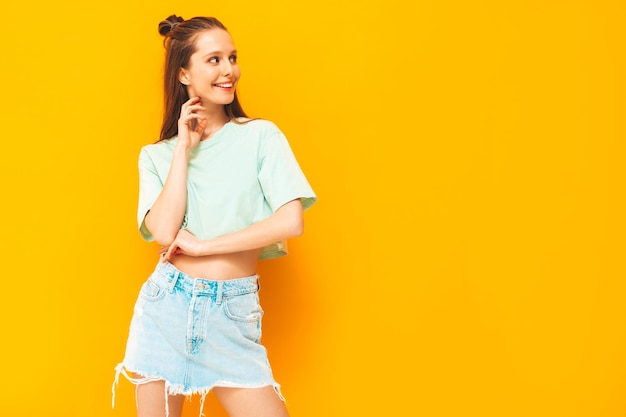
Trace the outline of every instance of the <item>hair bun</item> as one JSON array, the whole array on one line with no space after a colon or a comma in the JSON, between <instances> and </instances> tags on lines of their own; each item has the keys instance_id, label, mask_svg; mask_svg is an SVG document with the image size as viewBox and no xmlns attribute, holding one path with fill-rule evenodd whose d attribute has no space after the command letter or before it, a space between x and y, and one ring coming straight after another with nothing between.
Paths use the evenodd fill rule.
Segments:
<instances>
[{"instance_id":1,"label":"hair bun","mask_svg":"<svg viewBox=\"0 0 626 417\"><path fill-rule=\"evenodd\" d=\"M182 22L184 22L184 19L175 15L170 15L167 19L160 22L158 26L158 31L162 36L166 36L173 30Z\"/></svg>"}]
</instances>

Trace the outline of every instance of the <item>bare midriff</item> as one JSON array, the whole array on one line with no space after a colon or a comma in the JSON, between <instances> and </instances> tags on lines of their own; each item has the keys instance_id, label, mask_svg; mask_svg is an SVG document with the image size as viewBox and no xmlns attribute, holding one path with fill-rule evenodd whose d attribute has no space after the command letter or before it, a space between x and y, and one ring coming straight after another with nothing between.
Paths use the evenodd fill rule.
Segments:
<instances>
[{"instance_id":1,"label":"bare midriff","mask_svg":"<svg viewBox=\"0 0 626 417\"><path fill-rule=\"evenodd\" d=\"M233 253L195 257L184 255L176 255L170 261L176 268L193 278L203 278L213 280L226 280L240 278L250 276L256 274L258 258L261 249L252 250Z\"/></svg>"}]
</instances>

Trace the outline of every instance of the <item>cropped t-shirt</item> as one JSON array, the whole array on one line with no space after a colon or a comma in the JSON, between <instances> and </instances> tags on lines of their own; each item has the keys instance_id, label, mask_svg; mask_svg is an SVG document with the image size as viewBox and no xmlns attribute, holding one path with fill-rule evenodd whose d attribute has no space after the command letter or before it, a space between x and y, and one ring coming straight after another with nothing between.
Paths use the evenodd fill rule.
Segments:
<instances>
[{"instance_id":1,"label":"cropped t-shirt","mask_svg":"<svg viewBox=\"0 0 626 417\"><path fill-rule=\"evenodd\" d=\"M206 240L237 231L264 219L290 200L300 199L305 210L315 203L317 198L301 169L284 135L273 122L262 120L253 120L242 125L231 121L227 123L209 139L200 142L190 155L188 164L187 197L186 211L182 226L201 239ZM155 240L143 221L161 191L168 174L177 137L144 146L140 151L139 162L140 191L137 218L141 236L148 241ZM262 249L259 259L273 258L287 254L285 242L277 242Z\"/></svg>"}]
</instances>

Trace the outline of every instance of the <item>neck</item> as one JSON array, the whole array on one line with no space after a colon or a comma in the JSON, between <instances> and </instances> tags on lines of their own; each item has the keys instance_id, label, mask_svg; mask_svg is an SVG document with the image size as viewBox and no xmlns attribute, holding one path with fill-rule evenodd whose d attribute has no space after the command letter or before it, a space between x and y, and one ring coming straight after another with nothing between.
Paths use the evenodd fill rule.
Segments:
<instances>
[{"instance_id":1,"label":"neck","mask_svg":"<svg viewBox=\"0 0 626 417\"><path fill-rule=\"evenodd\" d=\"M215 132L222 128L229 120L221 107L219 111L203 114L203 115L207 120L207 125L203 133L201 141L203 140L211 138Z\"/></svg>"}]
</instances>

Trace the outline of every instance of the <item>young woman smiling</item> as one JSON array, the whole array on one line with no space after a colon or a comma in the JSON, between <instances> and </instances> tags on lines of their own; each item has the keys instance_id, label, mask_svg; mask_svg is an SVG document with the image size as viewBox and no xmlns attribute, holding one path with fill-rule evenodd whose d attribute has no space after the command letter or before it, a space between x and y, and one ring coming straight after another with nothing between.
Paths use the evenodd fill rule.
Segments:
<instances>
[{"instance_id":1,"label":"young woman smiling","mask_svg":"<svg viewBox=\"0 0 626 417\"><path fill-rule=\"evenodd\" d=\"M259 260L285 255L284 241L303 233L303 211L316 201L316 196L300 168L283 133L270 121L247 118L237 98L236 88L241 74L233 41L223 24L213 17L197 17L187 20L172 15L159 24L159 33L165 37L165 111L160 140L142 148L139 158L140 186L137 224L144 240L158 242L162 247L160 259L154 271L143 285L134 308L124 360L117 366L116 385L120 372L137 386L138 417L181 416L184 396L200 393L203 403L208 392L213 391L231 417L279 417L288 415L278 383L274 380L265 349L260 342L262 310L259 303L257 265Z\"/></svg>"}]
</instances>

